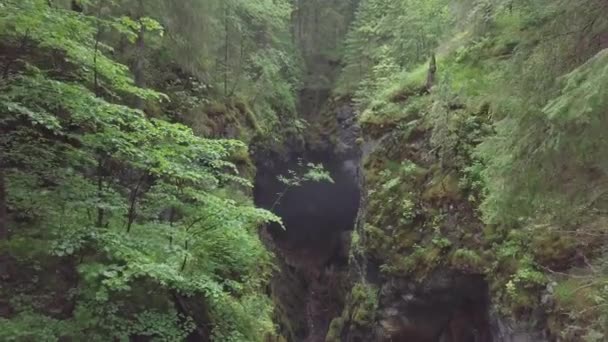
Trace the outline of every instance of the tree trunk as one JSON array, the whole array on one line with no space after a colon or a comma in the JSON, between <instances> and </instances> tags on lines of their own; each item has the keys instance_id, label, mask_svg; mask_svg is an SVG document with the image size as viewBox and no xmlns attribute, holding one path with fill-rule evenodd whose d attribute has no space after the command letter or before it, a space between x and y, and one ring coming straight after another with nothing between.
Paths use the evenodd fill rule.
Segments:
<instances>
[{"instance_id":1,"label":"tree trunk","mask_svg":"<svg viewBox=\"0 0 608 342\"><path fill-rule=\"evenodd\" d=\"M131 190L130 197L130 204L127 216L127 227L126 232L129 233L131 229L137 215L137 201L139 193L140 188L143 182L144 182L145 174L139 179L135 188Z\"/></svg>"},{"instance_id":2,"label":"tree trunk","mask_svg":"<svg viewBox=\"0 0 608 342\"><path fill-rule=\"evenodd\" d=\"M96 227L100 228L103 227L104 219L104 210L101 206L101 202L103 202L103 160L100 155L98 160L97 177L97 196L100 203L98 204L97 213Z\"/></svg>"},{"instance_id":3,"label":"tree trunk","mask_svg":"<svg viewBox=\"0 0 608 342\"><path fill-rule=\"evenodd\" d=\"M192 299L186 298L178 292L174 290L171 291L175 308L180 313L183 318L190 317L194 322L196 327L190 334L186 340L190 341L210 342L211 333L210 327L207 323L211 321L209 314L203 300L198 300L199 305L192 305Z\"/></svg>"},{"instance_id":4,"label":"tree trunk","mask_svg":"<svg viewBox=\"0 0 608 342\"><path fill-rule=\"evenodd\" d=\"M145 29L142 25L138 33L136 44L136 50L137 48L136 56L136 60L134 66L134 77L135 85L139 87L145 87L144 61L145 56L144 52L145 46Z\"/></svg>"},{"instance_id":5,"label":"tree trunk","mask_svg":"<svg viewBox=\"0 0 608 342\"><path fill-rule=\"evenodd\" d=\"M0 166L0 240L4 240L8 239L9 234L8 229L8 217L6 199L6 191L5 176L4 171Z\"/></svg>"},{"instance_id":6,"label":"tree trunk","mask_svg":"<svg viewBox=\"0 0 608 342\"><path fill-rule=\"evenodd\" d=\"M84 9L82 4L80 1L76 0L72 0L71 3L71 8L72 10L77 12L82 13ZM51 1L49 0L49 6L51 3Z\"/></svg>"},{"instance_id":7,"label":"tree trunk","mask_svg":"<svg viewBox=\"0 0 608 342\"><path fill-rule=\"evenodd\" d=\"M144 3L140 0L139 2L138 15L138 19L140 26L137 36L135 44L136 53L135 54L136 60L134 61L133 68L134 81L136 86L144 89L146 85L145 78L145 35L146 29L141 19L145 16L144 7ZM144 100L138 97L136 100L135 106L139 109L144 110L145 106Z\"/></svg>"},{"instance_id":8,"label":"tree trunk","mask_svg":"<svg viewBox=\"0 0 608 342\"><path fill-rule=\"evenodd\" d=\"M224 96L227 97L228 95L228 88L229 56L229 19L228 17L229 13L228 9L227 4L225 4L224 11L224 24L225 36L224 59Z\"/></svg>"},{"instance_id":9,"label":"tree trunk","mask_svg":"<svg viewBox=\"0 0 608 342\"><path fill-rule=\"evenodd\" d=\"M436 57L434 53L433 53L430 60L428 74L427 73L426 91L430 91L433 86L435 82L437 68L436 61Z\"/></svg>"}]
</instances>

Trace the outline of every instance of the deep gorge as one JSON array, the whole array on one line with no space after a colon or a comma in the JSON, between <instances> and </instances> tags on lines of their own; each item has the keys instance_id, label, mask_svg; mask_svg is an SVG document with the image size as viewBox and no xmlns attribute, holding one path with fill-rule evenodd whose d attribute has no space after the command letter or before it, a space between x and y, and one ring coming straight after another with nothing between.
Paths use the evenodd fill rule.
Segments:
<instances>
[{"instance_id":1,"label":"deep gorge","mask_svg":"<svg viewBox=\"0 0 608 342\"><path fill-rule=\"evenodd\" d=\"M293 332L293 338L303 341L315 341L324 336L334 315L340 313L343 300L342 286L348 265L350 233L354 227L355 218L358 210L360 189L352 169L345 167L345 163L332 154L324 154L316 158L309 156L304 160L323 163L331 173L335 183L311 183L288 191L273 210L283 218L285 229L276 224L268 227L269 243L281 259L279 273L271 281L272 293L278 297L280 305L284 305L288 319L299 321L300 329ZM289 169L298 169L298 161L303 157L298 157L294 160L287 161L284 168L259 166L255 193L256 203L262 207L270 208L276 201L278 193L284 191L284 185L276 181L276 176L284 173Z\"/></svg>"},{"instance_id":2,"label":"deep gorge","mask_svg":"<svg viewBox=\"0 0 608 342\"><path fill-rule=\"evenodd\" d=\"M0 341L261 342L608 342L608 2L599 0L0 0Z\"/></svg>"},{"instance_id":3,"label":"deep gorge","mask_svg":"<svg viewBox=\"0 0 608 342\"><path fill-rule=\"evenodd\" d=\"M488 286L483 276L458 274L448 270L439 270L423 284L403 278L387 278L380 275L378 262L351 251L352 234L356 229L363 230L368 209L361 197L366 197L364 158L382 148L383 139L370 139L362 144L364 132L357 122L358 114L348 99L331 100L340 64L320 52L327 43L315 38L301 42L307 63L307 82L300 91L298 111L301 117L307 120L313 131L301 143L286 146L287 156L275 155L256 156L257 164L256 185L254 195L257 205L274 211L284 219L285 230L276 224L267 227L267 243L281 260L278 272L273 278L270 290L280 309L279 320L282 334L289 340L312 342L328 340L360 342L367 341L470 342L508 341L510 333L502 331L490 322L490 303ZM353 299L349 293L357 279L362 279L380 290L377 306L377 326L367 326L362 330L355 321L345 321L339 332L329 332L331 322L348 312L346 308ZM281 198L286 186L277 180L277 176L287 174L288 170L297 170L308 162L323 164L331 174L336 183L308 183L287 191ZM296 22L301 37L323 35L303 17L297 17L305 23Z\"/></svg>"}]
</instances>

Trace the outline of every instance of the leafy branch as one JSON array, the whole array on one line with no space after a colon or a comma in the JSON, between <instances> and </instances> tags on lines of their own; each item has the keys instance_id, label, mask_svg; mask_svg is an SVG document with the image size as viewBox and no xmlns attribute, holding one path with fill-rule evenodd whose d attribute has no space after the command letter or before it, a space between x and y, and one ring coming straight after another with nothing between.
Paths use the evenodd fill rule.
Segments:
<instances>
[{"instance_id":1,"label":"leafy branch","mask_svg":"<svg viewBox=\"0 0 608 342\"><path fill-rule=\"evenodd\" d=\"M302 171L288 170L286 176L280 175L277 177L278 181L286 187L278 194L276 199L270 209L274 210L290 189L301 186L307 182L325 182L334 183L334 181L330 174L330 172L326 170L322 164L308 163L304 166L304 162L300 159L297 164Z\"/></svg>"}]
</instances>

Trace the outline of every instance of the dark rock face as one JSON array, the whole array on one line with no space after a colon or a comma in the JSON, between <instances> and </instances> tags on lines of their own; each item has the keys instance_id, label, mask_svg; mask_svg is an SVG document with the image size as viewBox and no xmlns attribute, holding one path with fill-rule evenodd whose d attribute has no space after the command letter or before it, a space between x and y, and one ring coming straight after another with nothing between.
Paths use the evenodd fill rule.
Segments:
<instances>
[{"instance_id":1,"label":"dark rock face","mask_svg":"<svg viewBox=\"0 0 608 342\"><path fill-rule=\"evenodd\" d=\"M338 128L337 126L338 144L337 149L345 158L349 168L357 174L359 166L358 164L361 158L361 150L358 145L357 141L361 138L361 129L357 121L357 114L351 104L342 104L337 108L336 113Z\"/></svg>"},{"instance_id":2,"label":"dark rock face","mask_svg":"<svg viewBox=\"0 0 608 342\"><path fill-rule=\"evenodd\" d=\"M423 283L404 279L386 279L380 284L379 303L376 314L376 321L373 327L366 327L359 329L351 327L341 340L349 342L364 342L368 341L383 342L540 342L548 341L541 332L535 331L531 324L528 326L503 320L493 313L490 302L488 285L482 276L461 274L445 271L438 271Z\"/></svg>"},{"instance_id":3,"label":"dark rock face","mask_svg":"<svg viewBox=\"0 0 608 342\"><path fill-rule=\"evenodd\" d=\"M496 315L492 315L491 325L493 341L500 342L546 342L550 340L543 331L539 331L533 326L531 322L526 323L518 322L511 322L499 317Z\"/></svg>"},{"instance_id":4,"label":"dark rock face","mask_svg":"<svg viewBox=\"0 0 608 342\"><path fill-rule=\"evenodd\" d=\"M296 250L298 254L310 254L319 259L315 264L322 264L327 262L333 252L340 248L344 239L342 235L344 231L352 230L359 203L359 193L358 184L355 179L356 171L350 166L353 162L341 158L329 152L295 155L280 166L267 169L263 166L258 166L255 194L256 201L261 207L272 208L283 220L287 229L272 225L269 229L275 241L287 250ZM323 164L331 173L334 183L324 182L315 183L309 182L289 189L285 192L286 186L277 180L278 175L287 175L288 170L300 170L299 159ZM277 202L278 193L284 193L283 197Z\"/></svg>"},{"instance_id":5,"label":"dark rock face","mask_svg":"<svg viewBox=\"0 0 608 342\"><path fill-rule=\"evenodd\" d=\"M360 202L360 176L359 167L361 154L357 142L361 132L356 122L356 114L350 105L342 105L333 112L338 137L337 146L328 146L322 150L296 149L286 158L258 159L258 170L254 195L257 204L265 208L272 208L283 220L288 229L284 230L276 226L269 227L269 231L276 242L286 249L314 255L320 264L326 263L332 255L347 254L348 250L344 248L348 240L348 233L343 233L353 229ZM316 183L312 182L288 189L276 177L280 175L287 175L288 170L302 170L302 165L309 162L321 163L330 173L335 183L323 182ZM283 197L277 202L278 193L284 193Z\"/></svg>"},{"instance_id":6,"label":"dark rock face","mask_svg":"<svg viewBox=\"0 0 608 342\"><path fill-rule=\"evenodd\" d=\"M404 279L393 279L381 286L380 302L379 325L376 335L377 341L407 341L486 342L492 341L491 336L488 313L489 302L487 285L481 276L472 275L447 274L438 272L422 284L418 284Z\"/></svg>"}]
</instances>

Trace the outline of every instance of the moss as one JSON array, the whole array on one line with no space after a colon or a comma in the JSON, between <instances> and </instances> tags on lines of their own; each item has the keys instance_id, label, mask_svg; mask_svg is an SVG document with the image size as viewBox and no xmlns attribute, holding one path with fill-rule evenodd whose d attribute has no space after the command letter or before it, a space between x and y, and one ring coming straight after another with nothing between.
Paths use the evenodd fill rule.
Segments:
<instances>
[{"instance_id":1,"label":"moss","mask_svg":"<svg viewBox=\"0 0 608 342\"><path fill-rule=\"evenodd\" d=\"M325 340L327 342L338 342L342 340L342 334L345 329L362 328L368 330L373 326L376 321L376 313L378 309L378 289L373 285L366 283L357 282L352 288L346 299L345 306L341 316L334 318L331 322Z\"/></svg>"},{"instance_id":2,"label":"moss","mask_svg":"<svg viewBox=\"0 0 608 342\"><path fill-rule=\"evenodd\" d=\"M576 252L577 244L573 238L552 232L542 232L544 233L534 235L532 242L532 249L535 259L540 263L555 270L563 270L568 269L573 258Z\"/></svg>"},{"instance_id":3,"label":"moss","mask_svg":"<svg viewBox=\"0 0 608 342\"><path fill-rule=\"evenodd\" d=\"M569 340L602 341L605 339L584 339L577 338L572 334L586 332L587 336L591 337L592 335L599 336L603 333L608 333L608 308L605 304L608 300L606 290L606 286L608 283L608 278L604 277L597 278L585 277L571 278L564 279L555 284L553 297L555 304L553 311L548 320L548 327L551 332L557 335L559 334ZM570 328L575 326L579 329L573 332Z\"/></svg>"},{"instance_id":4,"label":"moss","mask_svg":"<svg viewBox=\"0 0 608 342\"><path fill-rule=\"evenodd\" d=\"M418 66L412 69L408 72L402 77L400 79L399 83L399 87L401 92L408 92L419 91L420 89L425 87L429 68L428 63L423 63ZM438 55L437 63L442 63L442 57Z\"/></svg>"},{"instance_id":5,"label":"moss","mask_svg":"<svg viewBox=\"0 0 608 342\"><path fill-rule=\"evenodd\" d=\"M428 201L435 200L446 200L457 201L462 199L462 194L459 185L459 177L454 173L443 174L442 172L437 172L424 192L422 196L423 199Z\"/></svg>"},{"instance_id":6,"label":"moss","mask_svg":"<svg viewBox=\"0 0 608 342\"><path fill-rule=\"evenodd\" d=\"M234 150L228 160L236 166L240 176L244 178L249 180L253 180L256 174L257 169L249 153L249 148L245 147Z\"/></svg>"},{"instance_id":7,"label":"moss","mask_svg":"<svg viewBox=\"0 0 608 342\"><path fill-rule=\"evenodd\" d=\"M443 250L441 247L434 246L420 249L421 253L416 254L416 258L412 260L413 262L413 266L420 279L422 279L427 275L440 263Z\"/></svg>"},{"instance_id":8,"label":"moss","mask_svg":"<svg viewBox=\"0 0 608 342\"><path fill-rule=\"evenodd\" d=\"M483 260L477 252L472 250L466 249L458 249L452 253L450 259L450 263L453 268L463 272L472 273L476 273L478 274L483 272L485 264Z\"/></svg>"},{"instance_id":9,"label":"moss","mask_svg":"<svg viewBox=\"0 0 608 342\"><path fill-rule=\"evenodd\" d=\"M407 255L398 254L396 253L390 256L387 262L381 266L381 271L387 275L403 276L406 275L414 276L416 280L422 281L434 270L441 264L444 250L445 249L440 246L431 245L423 247L418 246L414 248L414 251Z\"/></svg>"},{"instance_id":10,"label":"moss","mask_svg":"<svg viewBox=\"0 0 608 342\"><path fill-rule=\"evenodd\" d=\"M396 250L406 250L411 248L421 239L421 235L418 231L412 230L405 230L403 231L399 231L394 237L392 243Z\"/></svg>"},{"instance_id":11,"label":"moss","mask_svg":"<svg viewBox=\"0 0 608 342\"><path fill-rule=\"evenodd\" d=\"M350 303L351 321L360 327L368 327L372 326L375 320L377 307L378 307L378 292L377 288L369 284L358 283L352 288L349 301Z\"/></svg>"},{"instance_id":12,"label":"moss","mask_svg":"<svg viewBox=\"0 0 608 342\"><path fill-rule=\"evenodd\" d=\"M430 110L432 103L432 99L427 96L422 96L417 95L409 97L406 104L390 102L389 100L380 100L375 102L361 114L359 121L367 133L374 137L378 137L385 133L393 130L403 125L417 120Z\"/></svg>"},{"instance_id":13,"label":"moss","mask_svg":"<svg viewBox=\"0 0 608 342\"><path fill-rule=\"evenodd\" d=\"M252 110L244 101L238 99L234 99L228 102L218 101L211 102L193 109L186 113L184 120L193 130L198 135L209 137L236 138L248 143L256 136L267 130L269 127L263 127Z\"/></svg>"},{"instance_id":14,"label":"moss","mask_svg":"<svg viewBox=\"0 0 608 342\"><path fill-rule=\"evenodd\" d=\"M493 290L497 293L502 294L502 298L505 306L509 309L509 312L517 316L527 315L540 305L540 293L546 286L547 282L547 278L545 274L537 269L536 265L529 254L526 253L522 254L515 254L512 258L508 258L512 260L506 268L495 269Z\"/></svg>"},{"instance_id":15,"label":"moss","mask_svg":"<svg viewBox=\"0 0 608 342\"><path fill-rule=\"evenodd\" d=\"M503 237L502 231L496 226L494 225L484 225L482 229L484 240L485 240L490 243L495 242L500 242Z\"/></svg>"},{"instance_id":16,"label":"moss","mask_svg":"<svg viewBox=\"0 0 608 342\"><path fill-rule=\"evenodd\" d=\"M426 177L428 171L424 168L409 160L400 162L386 161L374 164L374 167L381 167L373 172L368 172L368 186L370 190L370 197L373 199L379 199L382 203L382 207L393 204L397 204L393 209L397 211L389 213L399 215L404 210L409 210L412 203L405 202L416 202L416 198L415 192L418 187Z\"/></svg>"},{"instance_id":17,"label":"moss","mask_svg":"<svg viewBox=\"0 0 608 342\"><path fill-rule=\"evenodd\" d=\"M331 321L325 341L328 342L340 342L341 340L341 335L344 328L344 318L342 317L336 317Z\"/></svg>"},{"instance_id":18,"label":"moss","mask_svg":"<svg viewBox=\"0 0 608 342\"><path fill-rule=\"evenodd\" d=\"M47 261L53 258L49 258L49 254L52 248L51 244L48 240L44 240L20 236L16 236L8 240L0 241L0 250L4 250L8 251L8 254L20 261L36 260L41 261Z\"/></svg>"},{"instance_id":19,"label":"moss","mask_svg":"<svg viewBox=\"0 0 608 342\"><path fill-rule=\"evenodd\" d=\"M598 306L598 302L604 303L608 300L605 287L608 283L608 278L603 278L590 279L588 278L570 278L563 280L556 285L554 291L554 296L556 307L559 310L576 313L580 315L589 317L598 314L601 307Z\"/></svg>"},{"instance_id":20,"label":"moss","mask_svg":"<svg viewBox=\"0 0 608 342\"><path fill-rule=\"evenodd\" d=\"M379 257L384 255L389 247L391 240L389 236L382 230L370 224L366 224L364 228L364 234L365 238L364 243L366 250L372 255Z\"/></svg>"},{"instance_id":21,"label":"moss","mask_svg":"<svg viewBox=\"0 0 608 342\"><path fill-rule=\"evenodd\" d=\"M508 308L506 312L507 314L511 314L517 317L525 317L529 315L532 311L540 305L538 295L538 291L527 289L519 290L516 296L510 296L507 302Z\"/></svg>"}]
</instances>

